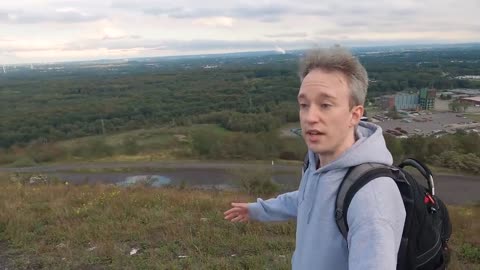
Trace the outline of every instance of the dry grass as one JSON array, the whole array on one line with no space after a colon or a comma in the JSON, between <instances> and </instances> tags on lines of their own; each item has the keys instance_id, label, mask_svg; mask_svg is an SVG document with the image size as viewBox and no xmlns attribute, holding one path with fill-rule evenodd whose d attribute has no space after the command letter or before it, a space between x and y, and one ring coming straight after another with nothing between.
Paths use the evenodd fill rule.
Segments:
<instances>
[{"instance_id":1,"label":"dry grass","mask_svg":"<svg viewBox=\"0 0 480 270\"><path fill-rule=\"evenodd\" d=\"M202 269L243 269L247 267L254 269L288 269L290 264L290 254L294 245L294 224L232 224L223 220L223 213L233 200L252 200L248 196L229 193L222 193L139 187L123 189L110 186L89 186L73 187L57 185L53 186L26 186L10 184L2 186L0 200L4 202L0 208L0 233L9 246L8 253L14 269ZM138 254L128 255L133 248L139 248Z\"/></svg>"},{"instance_id":2,"label":"dry grass","mask_svg":"<svg viewBox=\"0 0 480 270\"><path fill-rule=\"evenodd\" d=\"M453 250L453 258L451 266L449 269L480 269L480 204L473 205L460 207L461 206L449 207L450 216L452 220L453 230L453 237L451 242L451 246Z\"/></svg>"},{"instance_id":3,"label":"dry grass","mask_svg":"<svg viewBox=\"0 0 480 270\"><path fill-rule=\"evenodd\" d=\"M232 201L250 201L254 198L245 195L226 192L147 188L142 186L123 188L102 185L94 186L70 186L60 185L28 186L12 183L1 183L0 203L0 258L8 258L10 268L17 269L289 269L291 256L294 248L295 223L271 224L232 224L223 220L223 213ZM480 223L480 205L465 207L450 207L454 226L454 237L451 243L455 251L450 269L479 269ZM129 255L134 247L140 249L136 255Z\"/></svg>"}]
</instances>

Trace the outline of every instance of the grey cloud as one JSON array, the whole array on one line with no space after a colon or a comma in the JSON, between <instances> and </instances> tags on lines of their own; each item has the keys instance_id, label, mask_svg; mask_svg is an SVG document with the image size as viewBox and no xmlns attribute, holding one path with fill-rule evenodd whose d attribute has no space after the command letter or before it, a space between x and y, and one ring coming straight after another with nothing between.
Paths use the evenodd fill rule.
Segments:
<instances>
[{"instance_id":1,"label":"grey cloud","mask_svg":"<svg viewBox=\"0 0 480 270\"><path fill-rule=\"evenodd\" d=\"M85 50L103 48L111 50L129 50L133 49L142 48L148 50L154 50L165 49L169 46L168 42L160 40L152 39L145 39L138 36L129 36L125 37L110 39L93 39L77 40L77 41L68 43L63 46L63 50ZM176 48L168 48L174 50Z\"/></svg>"},{"instance_id":2,"label":"grey cloud","mask_svg":"<svg viewBox=\"0 0 480 270\"><path fill-rule=\"evenodd\" d=\"M396 8L398 9L394 9L389 12L389 15L399 17L408 17L412 16L417 15L418 9L414 8Z\"/></svg>"},{"instance_id":3,"label":"grey cloud","mask_svg":"<svg viewBox=\"0 0 480 270\"><path fill-rule=\"evenodd\" d=\"M269 49L273 50L277 46L287 49L292 48L298 48L307 46L311 46L314 42L306 39L302 39L291 41L274 41L252 40L237 41L221 40L191 40L187 41L177 40L160 40L144 39L127 38L123 39L111 39L107 40L103 39L81 40L75 42L69 43L64 46L64 50L85 50L90 49L105 48L113 50L126 50L138 48L142 48L148 50L171 50L180 52L185 51L204 51L227 50L244 50Z\"/></svg>"},{"instance_id":4,"label":"grey cloud","mask_svg":"<svg viewBox=\"0 0 480 270\"><path fill-rule=\"evenodd\" d=\"M133 39L133 40L137 39L141 39L143 37L139 35L127 35L125 36L121 36L115 37L105 36L101 39L104 40L118 40Z\"/></svg>"},{"instance_id":5,"label":"grey cloud","mask_svg":"<svg viewBox=\"0 0 480 270\"><path fill-rule=\"evenodd\" d=\"M471 13L476 13L480 4L479 0L465 0L460 4L455 4L453 0L433 0L415 1L411 0L399 1L383 1L377 0L347 1L325 0L320 2L313 0L299 0L295 2L284 0L277 0L272 4L268 5L253 1L225 1L213 0L206 3L196 2L189 0L177 0L173 7L165 1L151 0L113 0L111 7L127 9L131 11L142 11L146 14L155 15L161 15L179 19L198 18L216 16L228 16L241 19L248 19L266 22L274 22L282 20L287 16L328 16L330 21L341 24L346 20L353 18L357 21L361 20L368 21L360 24L364 26L373 25L379 21L393 21L406 24L415 24L423 17L447 17L458 21L463 18L471 20L477 17Z\"/></svg>"},{"instance_id":6,"label":"grey cloud","mask_svg":"<svg viewBox=\"0 0 480 270\"><path fill-rule=\"evenodd\" d=\"M418 2L413 3L407 2L387 2L369 1L355 2L354 3L345 1L341 2L334 2L329 5L329 10L334 11L337 22L341 22L338 18L349 17L369 21L372 19L379 17L388 20L394 20L403 19L416 16L426 8L428 8L424 3Z\"/></svg>"},{"instance_id":7,"label":"grey cloud","mask_svg":"<svg viewBox=\"0 0 480 270\"><path fill-rule=\"evenodd\" d=\"M307 37L307 33L303 32L297 32L293 33L293 32L291 33L285 33L273 34L269 34L265 35L265 37L272 38L303 38Z\"/></svg>"},{"instance_id":8,"label":"grey cloud","mask_svg":"<svg viewBox=\"0 0 480 270\"><path fill-rule=\"evenodd\" d=\"M167 48L174 50L181 51L193 51L234 50L244 50L269 49L274 50L276 46L278 46L287 49L294 48L298 48L307 46L313 43L312 41L304 40L289 41L273 42L258 40L231 41L225 40L203 40L181 41L165 41L164 44Z\"/></svg>"},{"instance_id":9,"label":"grey cloud","mask_svg":"<svg viewBox=\"0 0 480 270\"><path fill-rule=\"evenodd\" d=\"M233 9L229 12L232 17L240 18L255 19L259 19L266 22L272 22L280 20L280 16L285 15L288 11L287 7L283 6L267 6L263 7L238 7Z\"/></svg>"},{"instance_id":10,"label":"grey cloud","mask_svg":"<svg viewBox=\"0 0 480 270\"><path fill-rule=\"evenodd\" d=\"M146 8L142 11L147 14L159 16L161 15L179 19L192 18L198 18L216 16L226 16L243 19L255 19L266 22L272 22L279 21L283 16L290 15L322 16L328 16L333 14L332 11L325 9L311 9L295 6L280 5L254 6L239 6L227 9L210 9L206 8L192 9L187 9L179 7L163 8Z\"/></svg>"},{"instance_id":11,"label":"grey cloud","mask_svg":"<svg viewBox=\"0 0 480 270\"><path fill-rule=\"evenodd\" d=\"M327 9L320 9L316 8L310 9L299 6L291 6L271 5L273 6L255 7L239 7L231 10L231 16L235 17L244 18L258 19L269 22L281 20L283 16L293 15L302 16L329 16L333 14L333 12Z\"/></svg>"},{"instance_id":12,"label":"grey cloud","mask_svg":"<svg viewBox=\"0 0 480 270\"><path fill-rule=\"evenodd\" d=\"M30 51L43 51L58 50L62 48L60 47L40 47L20 46L16 46L13 44L4 45L6 44L0 44L0 52L7 53L25 52Z\"/></svg>"},{"instance_id":13,"label":"grey cloud","mask_svg":"<svg viewBox=\"0 0 480 270\"><path fill-rule=\"evenodd\" d=\"M353 21L343 21L337 24L338 27L317 31L316 34L323 35L327 34L350 33L372 32L383 33L408 32L416 33L421 32L440 31L447 32L463 30L464 31L480 33L480 23L476 22L457 22L439 19L431 20L423 18L417 19L415 23L409 23L399 20L386 20L379 18L373 18L368 21L351 20Z\"/></svg>"},{"instance_id":14,"label":"grey cloud","mask_svg":"<svg viewBox=\"0 0 480 270\"><path fill-rule=\"evenodd\" d=\"M354 27L362 27L367 26L371 23L369 21L363 20L359 20L343 21L343 20L337 23L337 25L341 27L347 27L345 28Z\"/></svg>"},{"instance_id":15,"label":"grey cloud","mask_svg":"<svg viewBox=\"0 0 480 270\"><path fill-rule=\"evenodd\" d=\"M111 2L111 6L112 8L123 9L128 9L135 8L137 5L132 2L134 1L119 0L115 0Z\"/></svg>"},{"instance_id":16,"label":"grey cloud","mask_svg":"<svg viewBox=\"0 0 480 270\"><path fill-rule=\"evenodd\" d=\"M153 8L143 9L144 13L151 15L159 16L164 15L173 18L183 19L186 18L197 18L206 17L218 14L218 12L213 10L206 9L202 9L190 10L178 7L174 7L172 8Z\"/></svg>"},{"instance_id":17,"label":"grey cloud","mask_svg":"<svg viewBox=\"0 0 480 270\"><path fill-rule=\"evenodd\" d=\"M96 21L106 17L94 14L84 14L80 12L74 11L53 11L41 13L30 12L20 11L0 11L0 23L21 24L30 24L51 22L70 23L75 23Z\"/></svg>"}]
</instances>

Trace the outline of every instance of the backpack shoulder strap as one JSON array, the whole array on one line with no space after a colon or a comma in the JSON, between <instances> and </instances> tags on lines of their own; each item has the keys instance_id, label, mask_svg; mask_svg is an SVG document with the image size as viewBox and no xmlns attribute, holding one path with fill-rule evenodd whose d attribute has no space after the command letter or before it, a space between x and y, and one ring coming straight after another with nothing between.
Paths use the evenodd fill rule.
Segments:
<instances>
[{"instance_id":1,"label":"backpack shoulder strap","mask_svg":"<svg viewBox=\"0 0 480 270\"><path fill-rule=\"evenodd\" d=\"M391 167L383 164L371 163L365 163L360 165L350 168L344 178L338 190L335 205L335 219L338 227L344 238L347 239L348 231L349 230L347 220L347 216L348 208L354 196L361 188L372 180L381 177L388 177L394 179L398 178L398 174L399 170L394 167Z\"/></svg>"}]
</instances>

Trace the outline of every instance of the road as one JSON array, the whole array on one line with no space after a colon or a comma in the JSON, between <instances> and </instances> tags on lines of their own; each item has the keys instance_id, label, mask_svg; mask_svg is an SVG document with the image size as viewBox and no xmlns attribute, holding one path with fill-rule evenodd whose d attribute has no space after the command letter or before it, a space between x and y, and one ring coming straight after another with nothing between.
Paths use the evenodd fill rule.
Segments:
<instances>
[{"instance_id":1,"label":"road","mask_svg":"<svg viewBox=\"0 0 480 270\"><path fill-rule=\"evenodd\" d=\"M189 161L185 162L174 161L172 162L142 162L136 163L122 162L100 163L84 163L53 165L22 168L0 168L0 173L16 172L37 173L44 173L60 175L64 177L71 176L78 179L84 179L87 173L71 172L76 170L129 169L129 173L110 173L106 172L88 173L88 179L87 183L98 182L102 179L108 179L104 182L116 182L115 179L119 179L129 176L143 174L158 174L165 175L173 179L180 178L187 183L197 185L218 185L229 182L229 174L232 170L239 169L271 170L273 165L264 163L208 162ZM480 176L469 176L438 174L434 177L436 188L436 194L448 204L462 204L476 202L480 202ZM298 181L300 165L280 164L275 164L272 171L281 172L275 178L279 183L286 184L295 185Z\"/></svg>"}]
</instances>

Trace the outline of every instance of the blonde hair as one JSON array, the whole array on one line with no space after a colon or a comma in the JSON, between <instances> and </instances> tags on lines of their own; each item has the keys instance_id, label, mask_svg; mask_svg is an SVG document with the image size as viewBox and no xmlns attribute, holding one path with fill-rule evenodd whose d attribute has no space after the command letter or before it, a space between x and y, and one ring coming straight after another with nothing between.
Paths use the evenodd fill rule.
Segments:
<instances>
[{"instance_id":1,"label":"blonde hair","mask_svg":"<svg viewBox=\"0 0 480 270\"><path fill-rule=\"evenodd\" d=\"M322 48L309 50L301 61L300 64L299 74L301 81L313 70L320 69L329 72L334 71L338 71L342 73L346 76L349 88L351 93L350 106L351 107L359 105L364 105L367 93L368 83L368 75L366 70L356 57L353 56L350 51L337 45L330 48Z\"/></svg>"}]
</instances>

